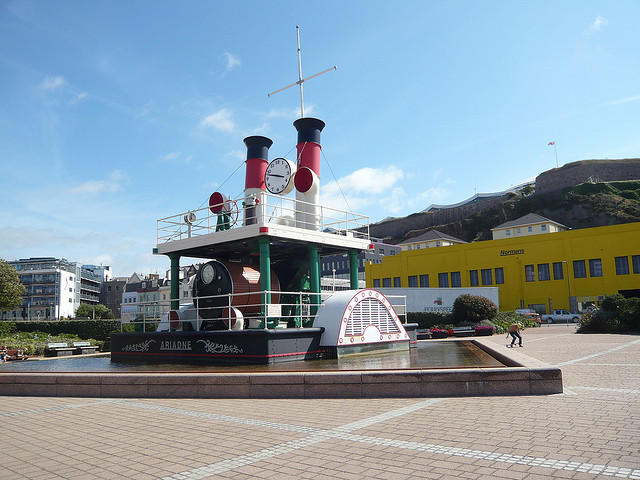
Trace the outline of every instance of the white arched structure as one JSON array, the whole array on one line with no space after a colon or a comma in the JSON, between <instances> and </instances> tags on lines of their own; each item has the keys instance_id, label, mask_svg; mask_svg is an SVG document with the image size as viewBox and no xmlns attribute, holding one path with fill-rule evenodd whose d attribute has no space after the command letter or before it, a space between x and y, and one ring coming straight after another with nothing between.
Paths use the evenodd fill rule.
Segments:
<instances>
[{"instance_id":1,"label":"white arched structure","mask_svg":"<svg viewBox=\"0 0 640 480\"><path fill-rule=\"evenodd\" d=\"M325 328L320 344L325 349L335 348L337 356L350 353L362 353L367 351L409 349L410 338L399 319L390 302L382 293L372 289L340 291L327 298L318 311L313 326Z\"/></svg>"}]
</instances>

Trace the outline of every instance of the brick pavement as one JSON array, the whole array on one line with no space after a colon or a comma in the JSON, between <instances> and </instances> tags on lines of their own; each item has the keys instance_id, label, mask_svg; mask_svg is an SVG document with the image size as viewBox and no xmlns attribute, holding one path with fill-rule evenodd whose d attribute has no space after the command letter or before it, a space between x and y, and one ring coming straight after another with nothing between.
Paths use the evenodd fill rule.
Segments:
<instances>
[{"instance_id":1,"label":"brick pavement","mask_svg":"<svg viewBox=\"0 0 640 480\"><path fill-rule=\"evenodd\" d=\"M401 479L418 478L441 479L575 479L620 478L640 479L640 336L627 335L575 335L573 326L556 326L525 330L523 354L562 367L565 393L560 395L512 397L261 400L253 399L109 399L0 396L0 431L4 438L0 460L0 479L107 479L124 478L147 479ZM490 337L499 346L507 342L502 336Z\"/></svg>"}]
</instances>

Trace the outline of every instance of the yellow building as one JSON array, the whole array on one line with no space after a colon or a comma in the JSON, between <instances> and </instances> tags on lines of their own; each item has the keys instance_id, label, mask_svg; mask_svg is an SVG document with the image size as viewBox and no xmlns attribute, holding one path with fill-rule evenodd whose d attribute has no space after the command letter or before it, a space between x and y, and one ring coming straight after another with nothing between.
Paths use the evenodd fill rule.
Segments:
<instances>
[{"instance_id":1,"label":"yellow building","mask_svg":"<svg viewBox=\"0 0 640 480\"><path fill-rule=\"evenodd\" d=\"M610 294L619 293L631 296L640 296L640 222L633 223L492 240L402 252L394 257L385 257L382 263L365 265L367 287L454 287L495 286L499 288L500 310L513 310L519 308L532 308L542 313L561 308L578 311Z\"/></svg>"}]
</instances>

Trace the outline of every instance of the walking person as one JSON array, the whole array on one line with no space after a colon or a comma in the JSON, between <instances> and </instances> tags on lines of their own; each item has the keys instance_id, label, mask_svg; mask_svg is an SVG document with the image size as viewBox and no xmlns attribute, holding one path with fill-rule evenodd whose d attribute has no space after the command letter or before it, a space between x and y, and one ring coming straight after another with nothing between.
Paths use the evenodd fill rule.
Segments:
<instances>
[{"instance_id":1,"label":"walking person","mask_svg":"<svg viewBox=\"0 0 640 480\"><path fill-rule=\"evenodd\" d=\"M519 346L522 347L522 338L520 334L521 329L519 325L518 324L514 322L509 328L507 338L508 338L509 334L512 338L511 342L510 347L513 347L517 338L519 341Z\"/></svg>"}]
</instances>

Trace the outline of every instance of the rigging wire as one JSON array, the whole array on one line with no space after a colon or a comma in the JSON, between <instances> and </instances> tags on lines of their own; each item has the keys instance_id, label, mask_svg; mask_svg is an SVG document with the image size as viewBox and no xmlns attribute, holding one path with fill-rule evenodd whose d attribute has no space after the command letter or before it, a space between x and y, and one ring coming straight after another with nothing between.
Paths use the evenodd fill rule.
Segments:
<instances>
[{"instance_id":1,"label":"rigging wire","mask_svg":"<svg viewBox=\"0 0 640 480\"><path fill-rule=\"evenodd\" d=\"M218 190L222 188L227 181L240 169L245 162L244 159L239 166L222 182L219 187L217 187ZM209 199L206 199L198 208L198 210L202 208L205 204L206 203L208 203Z\"/></svg>"},{"instance_id":2,"label":"rigging wire","mask_svg":"<svg viewBox=\"0 0 640 480\"><path fill-rule=\"evenodd\" d=\"M217 188L217 190L220 190L229 179L242 167L245 162L245 160L243 160L238 166ZM285 158L297 147L294 146L284 155L284 159ZM197 210L200 210L207 202L208 204L209 199L207 198L198 208ZM235 198L240 198L240 195Z\"/></svg>"},{"instance_id":3,"label":"rigging wire","mask_svg":"<svg viewBox=\"0 0 640 480\"><path fill-rule=\"evenodd\" d=\"M329 169L338 188L346 204L349 211L351 212L353 211L350 206L348 201L333 171L323 150L321 148L321 152L323 159L324 157L325 162L329 168Z\"/></svg>"}]
</instances>

